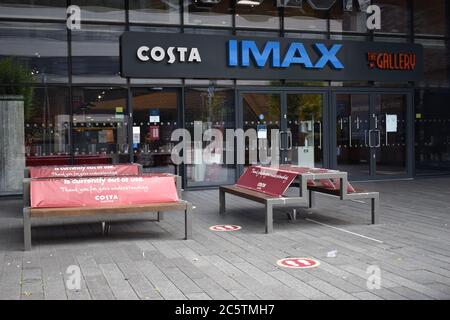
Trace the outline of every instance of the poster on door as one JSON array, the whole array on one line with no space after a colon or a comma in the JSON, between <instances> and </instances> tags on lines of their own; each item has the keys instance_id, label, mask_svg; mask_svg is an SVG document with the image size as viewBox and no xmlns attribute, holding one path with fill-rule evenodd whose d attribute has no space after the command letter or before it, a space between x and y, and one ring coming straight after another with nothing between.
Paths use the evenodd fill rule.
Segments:
<instances>
[{"instance_id":1,"label":"poster on door","mask_svg":"<svg viewBox=\"0 0 450 320\"><path fill-rule=\"evenodd\" d=\"M386 114L386 132L397 132L397 115L395 114Z\"/></svg>"},{"instance_id":2,"label":"poster on door","mask_svg":"<svg viewBox=\"0 0 450 320\"><path fill-rule=\"evenodd\" d=\"M156 141L160 139L160 127L157 125L153 125L149 126L149 140L152 141Z\"/></svg>"}]
</instances>

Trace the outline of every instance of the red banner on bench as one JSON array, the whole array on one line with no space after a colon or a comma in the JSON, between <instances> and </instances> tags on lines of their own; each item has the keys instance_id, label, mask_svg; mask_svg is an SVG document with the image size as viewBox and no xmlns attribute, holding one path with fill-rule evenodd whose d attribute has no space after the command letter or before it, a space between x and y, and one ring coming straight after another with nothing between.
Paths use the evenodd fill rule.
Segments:
<instances>
[{"instance_id":1,"label":"red banner on bench","mask_svg":"<svg viewBox=\"0 0 450 320\"><path fill-rule=\"evenodd\" d=\"M139 166L135 164L126 164L122 165L94 165L72 166L53 166L31 167L30 170L30 178L54 178L77 177L85 177L92 176L90 177L101 176L114 176L135 175L139 175Z\"/></svg>"},{"instance_id":2,"label":"red banner on bench","mask_svg":"<svg viewBox=\"0 0 450 320\"><path fill-rule=\"evenodd\" d=\"M293 182L297 175L297 173L280 170L273 168L268 167L250 166L245 172L239 179L236 184L237 186L253 190L274 196L282 196L292 182Z\"/></svg>"},{"instance_id":3,"label":"red banner on bench","mask_svg":"<svg viewBox=\"0 0 450 320\"><path fill-rule=\"evenodd\" d=\"M77 207L95 207L121 205L134 205L155 203L174 202L179 200L175 184L173 177L155 176L129 176L125 177L102 177L80 178L48 179L43 179L31 180L30 184L31 200L31 208L54 208Z\"/></svg>"}]
</instances>

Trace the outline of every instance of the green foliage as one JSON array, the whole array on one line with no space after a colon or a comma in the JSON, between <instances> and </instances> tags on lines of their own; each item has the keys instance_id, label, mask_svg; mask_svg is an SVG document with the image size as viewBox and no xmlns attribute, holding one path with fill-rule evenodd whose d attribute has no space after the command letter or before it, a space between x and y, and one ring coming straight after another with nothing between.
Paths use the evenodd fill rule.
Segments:
<instances>
[{"instance_id":1,"label":"green foliage","mask_svg":"<svg viewBox=\"0 0 450 320\"><path fill-rule=\"evenodd\" d=\"M32 118L35 111L32 105L33 93L33 87L29 86L36 81L29 68L18 63L13 58L9 57L8 58L0 59L0 95L17 95L22 97L24 102L25 116L26 121Z\"/></svg>"}]
</instances>

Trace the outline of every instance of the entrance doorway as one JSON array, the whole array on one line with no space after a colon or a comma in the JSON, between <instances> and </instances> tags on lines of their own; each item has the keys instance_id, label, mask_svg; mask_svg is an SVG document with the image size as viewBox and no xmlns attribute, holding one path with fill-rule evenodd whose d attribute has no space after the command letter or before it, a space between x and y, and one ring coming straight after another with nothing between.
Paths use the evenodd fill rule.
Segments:
<instances>
[{"instance_id":1,"label":"entrance doorway","mask_svg":"<svg viewBox=\"0 0 450 320\"><path fill-rule=\"evenodd\" d=\"M334 92L333 97L335 136L336 144L335 148L334 165L337 169L348 172L351 180L366 180L370 179L411 177L411 171L412 147L410 143L412 134L409 120L411 116L411 94L392 92L383 93L363 92Z\"/></svg>"},{"instance_id":2,"label":"entrance doorway","mask_svg":"<svg viewBox=\"0 0 450 320\"><path fill-rule=\"evenodd\" d=\"M327 137L328 131L324 124L324 120L327 113L327 93L322 91L315 92L305 91L240 91L239 96L239 110L238 114L242 116L240 123L245 132L250 129L255 130L257 139L252 145L248 139L245 140L246 161L245 166L251 163L249 156L251 150L260 149L262 145L268 149L267 155L273 164L275 156L277 162L312 167L323 167L329 165L329 161L325 158L328 141ZM257 163L267 163L267 159L262 158L258 153L257 158ZM274 154L275 149L271 146L275 141L278 145L278 152ZM277 130L277 137L273 136L273 129ZM244 166L240 166L241 174Z\"/></svg>"},{"instance_id":3,"label":"entrance doorway","mask_svg":"<svg viewBox=\"0 0 450 320\"><path fill-rule=\"evenodd\" d=\"M404 90L365 91L325 90L318 89L305 91L290 89L281 90L240 90L238 95L239 101L237 116L239 128L256 130L258 144L250 145L248 139L245 140L246 157L245 165L238 166L238 175L242 174L244 167L251 163L249 157L250 151L260 148L259 142L264 139L268 149L267 156L276 157L279 163L286 163L300 166L333 168L348 172L350 180L395 179L412 177L413 148L412 143L412 93ZM278 142L277 154L270 154L276 149L271 148L273 142ZM278 129L278 137L272 137L272 129ZM257 163L261 164L267 162L258 155Z\"/></svg>"}]
</instances>

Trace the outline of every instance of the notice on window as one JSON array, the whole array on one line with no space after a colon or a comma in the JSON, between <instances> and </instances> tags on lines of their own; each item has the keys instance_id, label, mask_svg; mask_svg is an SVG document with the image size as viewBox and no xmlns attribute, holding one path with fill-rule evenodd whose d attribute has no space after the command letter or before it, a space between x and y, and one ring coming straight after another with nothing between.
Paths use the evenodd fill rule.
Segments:
<instances>
[{"instance_id":1,"label":"notice on window","mask_svg":"<svg viewBox=\"0 0 450 320\"><path fill-rule=\"evenodd\" d=\"M397 115L392 115L386 114L386 132L397 132Z\"/></svg>"},{"instance_id":2,"label":"notice on window","mask_svg":"<svg viewBox=\"0 0 450 320\"><path fill-rule=\"evenodd\" d=\"M257 125L257 138L260 139L267 139L267 126L265 125Z\"/></svg>"},{"instance_id":3,"label":"notice on window","mask_svg":"<svg viewBox=\"0 0 450 320\"><path fill-rule=\"evenodd\" d=\"M138 126L133 126L133 144L139 144L140 142L140 127Z\"/></svg>"},{"instance_id":4,"label":"notice on window","mask_svg":"<svg viewBox=\"0 0 450 320\"><path fill-rule=\"evenodd\" d=\"M159 123L160 121L160 110L158 109L150 109L149 112L149 122L154 123Z\"/></svg>"}]
</instances>

